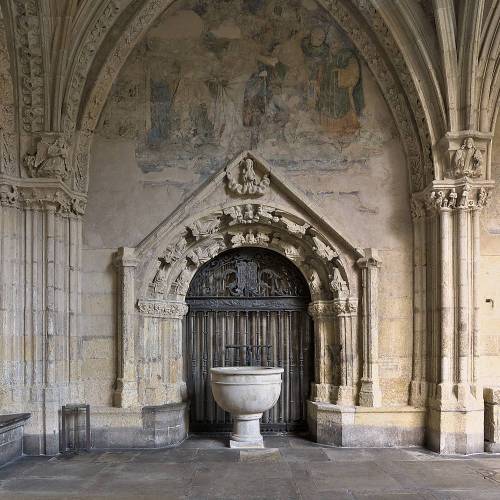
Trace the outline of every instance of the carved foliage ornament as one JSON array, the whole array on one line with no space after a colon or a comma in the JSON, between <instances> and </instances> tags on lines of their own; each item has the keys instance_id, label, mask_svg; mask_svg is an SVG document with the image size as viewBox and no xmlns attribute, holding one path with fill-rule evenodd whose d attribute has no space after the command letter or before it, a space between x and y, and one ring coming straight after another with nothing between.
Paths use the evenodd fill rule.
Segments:
<instances>
[{"instance_id":1,"label":"carved foliage ornament","mask_svg":"<svg viewBox=\"0 0 500 500\"><path fill-rule=\"evenodd\" d=\"M173 293L182 295L186 293L189 282L196 269L228 248L250 246L271 247L292 261L303 263L314 294L318 297L328 289L333 292L335 297L349 295L348 284L343 280L337 268L337 262L340 256L337 250L328 244L328 240L308 223L296 216L265 205L248 204L232 206L202 217L186 226L186 231L180 235L178 240L159 257L160 266L149 286L154 295ZM305 263L308 248L316 266L321 259L328 267L326 276L330 275L330 286L321 287L321 281L318 275L310 272L314 268ZM297 246L297 238L304 242Z\"/></svg>"},{"instance_id":2,"label":"carved foliage ornament","mask_svg":"<svg viewBox=\"0 0 500 500\"><path fill-rule=\"evenodd\" d=\"M42 43L39 13L40 2L31 0L14 0L15 12L15 37L20 85L22 117L22 125L26 132L42 131L44 119L44 88L42 52Z\"/></svg>"},{"instance_id":3,"label":"carved foliage ornament","mask_svg":"<svg viewBox=\"0 0 500 500\"><path fill-rule=\"evenodd\" d=\"M0 174L15 175L14 152L14 146L13 135L6 132L4 128L0 126Z\"/></svg>"},{"instance_id":4,"label":"carved foliage ornament","mask_svg":"<svg viewBox=\"0 0 500 500\"><path fill-rule=\"evenodd\" d=\"M468 137L463 142L460 148L455 152L452 163L452 168L448 173L453 178L467 177L476 178L482 176L483 158L482 153L475 145L473 137Z\"/></svg>"},{"instance_id":5,"label":"carved foliage ornament","mask_svg":"<svg viewBox=\"0 0 500 500\"><path fill-rule=\"evenodd\" d=\"M266 174L259 179L254 169L254 161L250 158L245 158L238 164L239 173L235 175L232 168L226 171L227 187L229 191L237 195L244 196L260 196L266 193L270 185L270 180L269 175Z\"/></svg>"}]
</instances>

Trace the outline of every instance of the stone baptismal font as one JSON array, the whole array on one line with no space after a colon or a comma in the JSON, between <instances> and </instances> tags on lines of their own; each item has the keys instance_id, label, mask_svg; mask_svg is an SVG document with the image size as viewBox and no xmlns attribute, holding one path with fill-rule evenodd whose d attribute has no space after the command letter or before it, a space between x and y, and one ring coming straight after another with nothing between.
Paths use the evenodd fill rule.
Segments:
<instances>
[{"instance_id":1,"label":"stone baptismal font","mask_svg":"<svg viewBox=\"0 0 500 500\"><path fill-rule=\"evenodd\" d=\"M260 420L264 412L272 408L279 399L281 391L283 368L260 366L237 366L233 367L221 367L211 368L211 385L214 398L220 407L231 414L233 419L233 427L230 437L230 448L264 448L263 440L260 430Z\"/></svg>"}]
</instances>

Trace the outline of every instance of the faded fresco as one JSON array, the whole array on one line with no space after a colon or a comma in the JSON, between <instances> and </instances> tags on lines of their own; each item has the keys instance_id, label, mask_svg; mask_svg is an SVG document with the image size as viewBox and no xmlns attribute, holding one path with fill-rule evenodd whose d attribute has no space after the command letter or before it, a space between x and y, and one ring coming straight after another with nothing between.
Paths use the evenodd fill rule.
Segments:
<instances>
[{"instance_id":1,"label":"faded fresco","mask_svg":"<svg viewBox=\"0 0 500 500\"><path fill-rule=\"evenodd\" d=\"M366 127L364 79L368 72L355 49L331 17L313 1L257 0L187 0L177 3L162 16L127 63L115 85L101 120L100 131L103 136L135 139L137 163L144 173L159 171L165 168L194 168L203 179L244 149L255 149L275 165L295 169L315 168L328 170L345 167L351 145L357 144L356 160L361 161L374 152L362 148L372 148L387 139L383 132Z\"/></svg>"}]
</instances>

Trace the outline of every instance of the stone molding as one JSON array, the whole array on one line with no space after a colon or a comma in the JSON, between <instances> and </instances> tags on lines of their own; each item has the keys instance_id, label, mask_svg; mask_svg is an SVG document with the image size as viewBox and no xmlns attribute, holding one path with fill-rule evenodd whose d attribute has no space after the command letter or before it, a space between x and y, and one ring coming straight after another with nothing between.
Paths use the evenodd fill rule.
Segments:
<instances>
[{"instance_id":1,"label":"stone molding","mask_svg":"<svg viewBox=\"0 0 500 500\"><path fill-rule=\"evenodd\" d=\"M0 176L0 205L22 209L39 210L52 210L59 214L66 215L81 216L85 213L86 203L86 197L69 189L61 180L44 178L34 179L16 179L4 176Z\"/></svg>"},{"instance_id":2,"label":"stone molding","mask_svg":"<svg viewBox=\"0 0 500 500\"><path fill-rule=\"evenodd\" d=\"M44 68L42 49L43 45L42 40L40 13L40 2L29 0L13 0L12 6L14 18L13 20L18 72L19 78L20 108L21 126L27 132L37 132L43 129L45 118L45 103Z\"/></svg>"},{"instance_id":3,"label":"stone molding","mask_svg":"<svg viewBox=\"0 0 500 500\"><path fill-rule=\"evenodd\" d=\"M153 301L139 300L137 304L140 313L145 316L160 318L181 319L185 317L188 311L188 306L183 302L175 302Z\"/></svg>"}]
</instances>

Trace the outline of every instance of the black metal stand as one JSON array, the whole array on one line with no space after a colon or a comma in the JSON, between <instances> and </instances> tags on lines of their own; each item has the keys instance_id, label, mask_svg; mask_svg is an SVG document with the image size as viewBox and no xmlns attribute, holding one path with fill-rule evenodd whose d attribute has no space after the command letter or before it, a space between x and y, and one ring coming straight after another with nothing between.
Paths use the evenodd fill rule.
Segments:
<instances>
[{"instance_id":1,"label":"black metal stand","mask_svg":"<svg viewBox=\"0 0 500 500\"><path fill-rule=\"evenodd\" d=\"M77 451L81 449L90 450L91 446L90 417L90 405L86 404L70 404L62 406L61 416L62 426L61 452L71 451ZM84 410L85 414L85 439L83 440L86 446L80 446L81 442L79 433L81 429L79 424L81 414ZM73 429L69 428L70 420L73 424ZM68 438L71 433L73 434L73 439L69 440Z\"/></svg>"}]
</instances>

